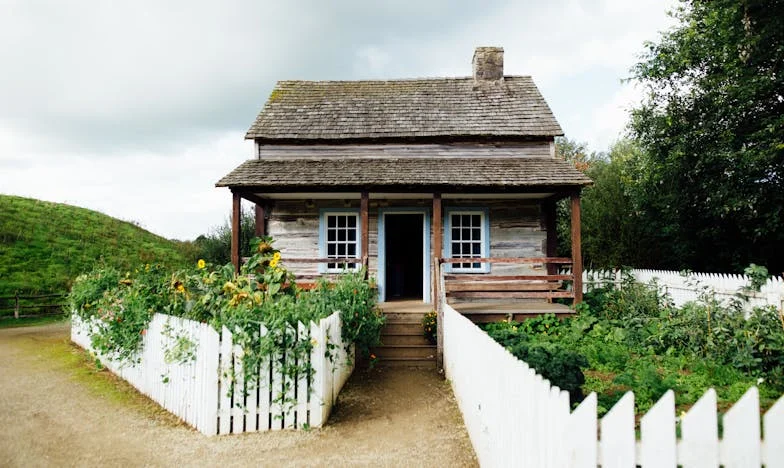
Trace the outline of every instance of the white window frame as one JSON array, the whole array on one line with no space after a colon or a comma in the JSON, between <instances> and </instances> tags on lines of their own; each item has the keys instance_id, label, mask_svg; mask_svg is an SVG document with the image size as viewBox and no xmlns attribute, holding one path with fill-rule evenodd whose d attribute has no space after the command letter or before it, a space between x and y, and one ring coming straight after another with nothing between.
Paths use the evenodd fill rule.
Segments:
<instances>
[{"instance_id":1,"label":"white window frame","mask_svg":"<svg viewBox=\"0 0 784 468\"><path fill-rule=\"evenodd\" d=\"M321 258L333 258L337 259L346 258L356 259L360 260L352 265L348 265L344 268L340 267L330 267L330 263L321 263L318 270L322 273L342 273L346 271L355 271L361 268L361 261L358 257L361 251L361 242L360 219L358 210L337 210L323 209L320 214L319 233L319 253ZM345 240L341 241L337 239L337 226L336 229L336 238L332 241L329 240L329 232L328 218L331 216L344 216L353 217L355 220L354 231L355 229L355 238L353 242L355 245L355 252L354 257L345 257L331 256L328 254L330 242L337 246L340 242L347 246L353 241ZM341 264L336 261L335 264Z\"/></svg>"},{"instance_id":2,"label":"white window frame","mask_svg":"<svg viewBox=\"0 0 784 468\"><path fill-rule=\"evenodd\" d=\"M455 215L463 215L480 216L480 249L479 258L489 258L490 241L489 214L487 209L477 208L454 208L446 210L446 219L444 223L446 234L446 239L444 256L448 258L462 258L460 257L454 257L452 253L452 244L454 240L452 237L452 217ZM479 263L477 267L464 267L458 263L449 263L447 271L451 273L490 273L490 263ZM464 263L473 263L469 261Z\"/></svg>"}]
</instances>

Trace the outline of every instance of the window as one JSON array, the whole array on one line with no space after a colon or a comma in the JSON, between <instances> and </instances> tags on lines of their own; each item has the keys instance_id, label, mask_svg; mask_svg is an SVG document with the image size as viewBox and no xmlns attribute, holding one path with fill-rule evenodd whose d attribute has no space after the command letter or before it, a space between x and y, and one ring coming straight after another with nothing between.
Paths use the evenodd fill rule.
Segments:
<instances>
[{"instance_id":1,"label":"window","mask_svg":"<svg viewBox=\"0 0 784 468\"><path fill-rule=\"evenodd\" d=\"M452 258L479 258L488 256L489 246L487 215L485 211L450 211L447 217L448 231L447 254ZM489 272L489 264L475 262L453 263L450 271L457 272Z\"/></svg>"},{"instance_id":2,"label":"window","mask_svg":"<svg viewBox=\"0 0 784 468\"><path fill-rule=\"evenodd\" d=\"M323 255L327 258L349 258L353 259L357 257L360 248L358 238L358 217L357 213L335 212L322 213L322 231L323 235L322 242ZM361 265L358 263L350 264L352 263L334 262L336 263L327 263L326 272L341 272L346 269L358 269Z\"/></svg>"}]
</instances>

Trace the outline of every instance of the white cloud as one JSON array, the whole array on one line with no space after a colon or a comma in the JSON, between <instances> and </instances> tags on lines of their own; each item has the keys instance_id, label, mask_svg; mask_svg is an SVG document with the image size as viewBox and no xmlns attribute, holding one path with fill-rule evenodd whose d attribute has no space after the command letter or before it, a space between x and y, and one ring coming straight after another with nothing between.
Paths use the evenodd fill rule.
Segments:
<instances>
[{"instance_id":1,"label":"white cloud","mask_svg":"<svg viewBox=\"0 0 784 468\"><path fill-rule=\"evenodd\" d=\"M19 160L3 157L0 161L0 171L14 177L3 177L0 192L77 205L96 210L127 221L132 221L158 234L171 238L192 239L224 221L230 212L231 200L228 190L213 187L217 180L251 155L252 145L243 140L243 133L227 132L204 142L198 142L174 154L143 152L108 158L87 154L63 153L51 150L32 149L25 154L35 162L24 165L19 164Z\"/></svg>"},{"instance_id":2,"label":"white cloud","mask_svg":"<svg viewBox=\"0 0 784 468\"><path fill-rule=\"evenodd\" d=\"M629 121L629 112L642 99L642 89L632 83L625 83L604 103L590 112L588 121L572 135L576 140L588 142L591 149L600 151L608 150L611 144L621 138Z\"/></svg>"},{"instance_id":3,"label":"white cloud","mask_svg":"<svg viewBox=\"0 0 784 468\"><path fill-rule=\"evenodd\" d=\"M638 97L618 80L626 76L645 40L657 39L657 32L673 22L663 14L668 5L656 0L555 0L551 2L504 0L481 2L404 0L393 2L291 0L287 2L181 0L121 2L4 0L0 5L0 162L0 191L84 206L139 223L167 237L192 238L224 220L230 207L228 190L213 188L214 182L251 155L250 145L242 137L277 79L344 79L471 75L470 62L475 45L503 45L506 73L532 75L569 137L588 142L594 150L605 149L626 123L622 107Z\"/></svg>"}]
</instances>

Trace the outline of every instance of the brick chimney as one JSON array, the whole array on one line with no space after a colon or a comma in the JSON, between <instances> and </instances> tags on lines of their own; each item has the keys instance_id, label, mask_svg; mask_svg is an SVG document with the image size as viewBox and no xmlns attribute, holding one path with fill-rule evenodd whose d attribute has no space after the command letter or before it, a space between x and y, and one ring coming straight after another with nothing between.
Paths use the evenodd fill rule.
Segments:
<instances>
[{"instance_id":1,"label":"brick chimney","mask_svg":"<svg viewBox=\"0 0 784 468\"><path fill-rule=\"evenodd\" d=\"M497 81L503 79L503 54L504 52L502 47L476 47L472 61L474 81L478 83L485 81Z\"/></svg>"}]
</instances>

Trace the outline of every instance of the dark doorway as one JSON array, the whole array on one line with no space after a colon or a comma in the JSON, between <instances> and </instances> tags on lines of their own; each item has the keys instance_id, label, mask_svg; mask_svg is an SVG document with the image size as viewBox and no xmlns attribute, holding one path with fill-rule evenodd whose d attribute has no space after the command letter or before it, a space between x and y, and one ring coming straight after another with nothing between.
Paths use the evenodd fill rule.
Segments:
<instances>
[{"instance_id":1,"label":"dark doorway","mask_svg":"<svg viewBox=\"0 0 784 468\"><path fill-rule=\"evenodd\" d=\"M412 299L423 299L423 232L424 214L386 214L385 219L385 285L386 289L385 300Z\"/></svg>"}]
</instances>

